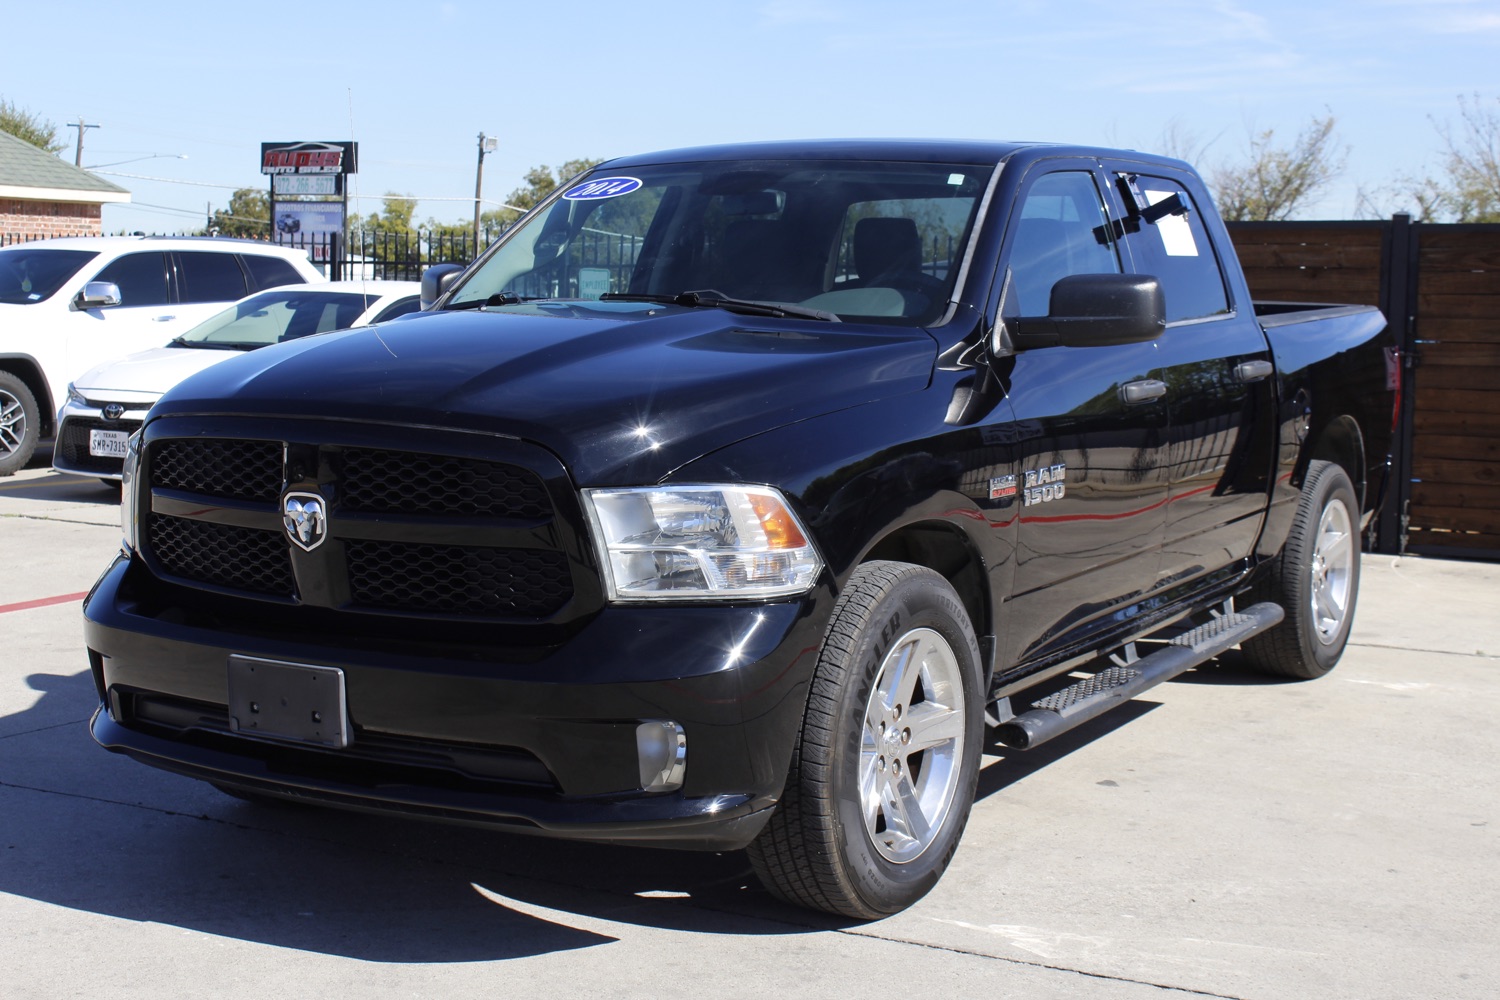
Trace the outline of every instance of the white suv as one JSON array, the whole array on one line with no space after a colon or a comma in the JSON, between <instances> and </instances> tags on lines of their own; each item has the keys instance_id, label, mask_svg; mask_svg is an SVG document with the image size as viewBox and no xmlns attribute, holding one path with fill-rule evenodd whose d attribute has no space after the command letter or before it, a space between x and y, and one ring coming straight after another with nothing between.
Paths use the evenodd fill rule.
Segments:
<instances>
[{"instance_id":1,"label":"white suv","mask_svg":"<svg viewBox=\"0 0 1500 1000\"><path fill-rule=\"evenodd\" d=\"M25 465L40 440L55 433L55 416L72 378L102 362L162 344L251 292L275 286L326 280L301 251L248 240L182 237L82 237L45 240L0 248L0 476L10 475Z\"/></svg>"}]
</instances>

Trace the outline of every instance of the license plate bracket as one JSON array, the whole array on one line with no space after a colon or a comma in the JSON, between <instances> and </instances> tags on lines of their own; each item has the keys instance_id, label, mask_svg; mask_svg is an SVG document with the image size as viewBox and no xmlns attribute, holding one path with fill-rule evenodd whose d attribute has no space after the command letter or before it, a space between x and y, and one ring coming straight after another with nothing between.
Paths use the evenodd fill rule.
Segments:
<instances>
[{"instance_id":1,"label":"license plate bracket","mask_svg":"<svg viewBox=\"0 0 1500 1000\"><path fill-rule=\"evenodd\" d=\"M342 749L350 744L345 675L340 668L272 660L232 653L228 662L229 719L231 730L244 735Z\"/></svg>"}]
</instances>

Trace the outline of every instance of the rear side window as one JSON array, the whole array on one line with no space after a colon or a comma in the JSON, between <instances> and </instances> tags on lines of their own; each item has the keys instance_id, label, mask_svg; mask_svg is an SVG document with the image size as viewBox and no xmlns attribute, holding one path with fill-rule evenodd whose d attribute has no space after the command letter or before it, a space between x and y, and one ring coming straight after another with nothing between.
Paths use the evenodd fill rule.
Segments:
<instances>
[{"instance_id":1,"label":"rear side window","mask_svg":"<svg viewBox=\"0 0 1500 1000\"><path fill-rule=\"evenodd\" d=\"M1126 237L1140 273L1154 275L1160 280L1165 303L1167 323L1201 319L1227 314L1229 310L1228 296L1219 264L1199 211L1188 192L1173 180L1141 175L1125 175L1125 184L1139 190L1149 205L1166 207L1174 194L1180 198L1178 209L1161 215L1153 221L1143 221Z\"/></svg>"},{"instance_id":2,"label":"rear side window","mask_svg":"<svg viewBox=\"0 0 1500 1000\"><path fill-rule=\"evenodd\" d=\"M160 252L142 252L124 255L106 266L91 281L110 282L119 287L122 307L166 305L170 300L168 289L166 255Z\"/></svg>"},{"instance_id":3,"label":"rear side window","mask_svg":"<svg viewBox=\"0 0 1500 1000\"><path fill-rule=\"evenodd\" d=\"M245 254L241 258L249 272L256 290L264 290L270 288L293 284L305 283L306 279L291 263L281 258L254 254Z\"/></svg>"},{"instance_id":4,"label":"rear side window","mask_svg":"<svg viewBox=\"0 0 1500 1000\"><path fill-rule=\"evenodd\" d=\"M234 301L244 297L248 292L244 275L234 253L180 252L178 256L181 301L187 303L220 302Z\"/></svg>"}]
</instances>

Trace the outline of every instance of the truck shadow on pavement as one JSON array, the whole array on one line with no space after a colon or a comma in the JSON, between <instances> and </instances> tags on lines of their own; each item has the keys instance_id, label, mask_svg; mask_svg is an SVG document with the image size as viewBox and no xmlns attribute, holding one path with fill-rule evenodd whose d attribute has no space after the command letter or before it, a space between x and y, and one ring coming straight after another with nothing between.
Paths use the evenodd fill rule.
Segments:
<instances>
[{"instance_id":1,"label":"truck shadow on pavement","mask_svg":"<svg viewBox=\"0 0 1500 1000\"><path fill-rule=\"evenodd\" d=\"M33 674L24 683L39 696L29 708L0 718L0 892L125 920L148 922L299 950L385 963L455 963L520 958L601 945L650 929L720 935L784 935L841 929L857 923L781 905L759 887L743 852L711 854L564 842L471 828L289 804L243 802L190 779L151 769L97 748L85 726L97 700L87 671L73 675ZM985 752L993 757L979 774L979 802L1161 706L1138 699L1025 754L1007 749L987 733Z\"/></svg>"},{"instance_id":2,"label":"truck shadow on pavement","mask_svg":"<svg viewBox=\"0 0 1500 1000\"><path fill-rule=\"evenodd\" d=\"M25 683L41 696L32 707L0 718L0 892L125 920L151 922L287 948L385 963L452 963L520 958L605 944L647 928L721 935L785 935L837 928L851 923L780 905L759 888L743 853L705 854L566 842L305 806L243 803L202 783L155 770L98 749L85 728L96 701L91 678L86 671L72 676L32 674Z\"/></svg>"}]
</instances>

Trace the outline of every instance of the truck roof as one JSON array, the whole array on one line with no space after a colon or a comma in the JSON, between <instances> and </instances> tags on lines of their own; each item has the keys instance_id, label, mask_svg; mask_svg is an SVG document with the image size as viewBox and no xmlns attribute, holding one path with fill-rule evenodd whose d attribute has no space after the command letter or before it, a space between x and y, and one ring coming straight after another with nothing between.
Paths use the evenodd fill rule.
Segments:
<instances>
[{"instance_id":1,"label":"truck roof","mask_svg":"<svg viewBox=\"0 0 1500 1000\"><path fill-rule=\"evenodd\" d=\"M603 164L612 168L659 162L749 159L814 159L899 160L917 162L995 164L1021 149L1049 144L1030 142L1008 142L946 139L846 139L783 140L700 146L619 157Z\"/></svg>"},{"instance_id":2,"label":"truck roof","mask_svg":"<svg viewBox=\"0 0 1500 1000\"><path fill-rule=\"evenodd\" d=\"M888 160L927 163L957 163L995 165L1022 151L1060 155L1096 156L1150 162L1173 167L1191 169L1190 165L1161 155L1134 150L1049 142L914 138L841 138L762 141L693 147L628 155L605 161L600 167L611 169L654 163L687 162L746 159Z\"/></svg>"}]
</instances>

